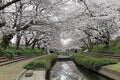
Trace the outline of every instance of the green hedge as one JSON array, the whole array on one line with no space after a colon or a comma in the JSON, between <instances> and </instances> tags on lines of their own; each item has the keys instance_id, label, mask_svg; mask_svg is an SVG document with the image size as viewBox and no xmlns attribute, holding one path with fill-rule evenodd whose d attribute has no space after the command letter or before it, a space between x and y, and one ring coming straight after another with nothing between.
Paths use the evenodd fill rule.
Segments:
<instances>
[{"instance_id":1,"label":"green hedge","mask_svg":"<svg viewBox=\"0 0 120 80\"><path fill-rule=\"evenodd\" d=\"M45 52L41 49L35 48L33 49L29 47L21 46L19 50L17 50L21 53L28 54L37 54Z\"/></svg>"},{"instance_id":2,"label":"green hedge","mask_svg":"<svg viewBox=\"0 0 120 80\"><path fill-rule=\"evenodd\" d=\"M77 64L85 67L92 70L99 70L101 66L107 65L110 64L114 64L118 62L119 61L115 59L103 58L97 58L89 56L86 56L82 54L73 54L71 57Z\"/></svg>"},{"instance_id":3,"label":"green hedge","mask_svg":"<svg viewBox=\"0 0 120 80\"><path fill-rule=\"evenodd\" d=\"M49 54L51 55L46 55L34 60L34 61L31 62L24 66L23 68L29 70L35 70L43 68L46 69L50 69L53 61L57 58L57 54Z\"/></svg>"},{"instance_id":4,"label":"green hedge","mask_svg":"<svg viewBox=\"0 0 120 80\"><path fill-rule=\"evenodd\" d=\"M119 56L120 52L120 41L114 40L112 41L110 41L109 46L110 47L106 47L106 45L104 44L93 45L93 48L89 50L91 51L89 52L96 53L103 53L114 54L118 54Z\"/></svg>"},{"instance_id":5,"label":"green hedge","mask_svg":"<svg viewBox=\"0 0 120 80\"><path fill-rule=\"evenodd\" d=\"M8 55L10 58L11 60L13 58L15 54L30 54L28 55L35 54L40 54L44 52L44 50L36 48L34 49L32 49L28 47L22 46L17 50L14 46L10 46L6 48L6 49L2 47L0 47L0 55Z\"/></svg>"}]
</instances>

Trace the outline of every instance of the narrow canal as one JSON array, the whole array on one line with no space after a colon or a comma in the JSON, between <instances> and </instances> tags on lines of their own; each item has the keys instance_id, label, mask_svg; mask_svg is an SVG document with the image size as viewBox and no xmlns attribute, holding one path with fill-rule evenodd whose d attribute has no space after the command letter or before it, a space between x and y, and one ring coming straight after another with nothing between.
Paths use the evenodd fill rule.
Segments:
<instances>
[{"instance_id":1,"label":"narrow canal","mask_svg":"<svg viewBox=\"0 0 120 80\"><path fill-rule=\"evenodd\" d=\"M57 61L57 62L52 69L50 73L50 80L111 80L107 78L97 74L82 67L77 68L73 61Z\"/></svg>"}]
</instances>

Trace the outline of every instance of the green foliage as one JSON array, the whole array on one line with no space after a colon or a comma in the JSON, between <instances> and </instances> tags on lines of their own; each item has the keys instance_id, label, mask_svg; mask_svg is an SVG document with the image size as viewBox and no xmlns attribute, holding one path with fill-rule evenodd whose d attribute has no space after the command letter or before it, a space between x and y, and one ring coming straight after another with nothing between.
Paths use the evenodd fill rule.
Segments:
<instances>
[{"instance_id":1,"label":"green foliage","mask_svg":"<svg viewBox=\"0 0 120 80\"><path fill-rule=\"evenodd\" d=\"M104 52L105 46L101 44L99 45L96 46L96 45L89 51L92 52L96 53L100 53Z\"/></svg>"},{"instance_id":2,"label":"green foliage","mask_svg":"<svg viewBox=\"0 0 120 80\"><path fill-rule=\"evenodd\" d=\"M33 49L29 47L21 46L19 50L19 52L21 52L25 54L36 54L43 53L43 50L42 49L38 49L38 48Z\"/></svg>"},{"instance_id":3,"label":"green foliage","mask_svg":"<svg viewBox=\"0 0 120 80\"><path fill-rule=\"evenodd\" d=\"M4 50L6 50L0 46L0 55L3 55L4 54Z\"/></svg>"},{"instance_id":4,"label":"green foliage","mask_svg":"<svg viewBox=\"0 0 120 80\"><path fill-rule=\"evenodd\" d=\"M36 61L38 60L34 61L24 66L25 69L29 70L33 69L34 70L42 68L47 68L46 63L42 61Z\"/></svg>"},{"instance_id":5,"label":"green foliage","mask_svg":"<svg viewBox=\"0 0 120 80\"><path fill-rule=\"evenodd\" d=\"M110 41L109 47L104 47L106 46L102 44L94 45L93 47L90 51L90 52L97 53L103 53L116 54L120 54L120 42L112 41Z\"/></svg>"},{"instance_id":6,"label":"green foliage","mask_svg":"<svg viewBox=\"0 0 120 80\"><path fill-rule=\"evenodd\" d=\"M6 55L9 59L13 59L15 54L16 54L16 52L15 48L11 47L6 48L6 49L2 47L0 48L0 52L2 55Z\"/></svg>"},{"instance_id":7,"label":"green foliage","mask_svg":"<svg viewBox=\"0 0 120 80\"><path fill-rule=\"evenodd\" d=\"M39 48L32 49L28 47L22 46L17 50L16 47L12 46L7 47L6 49L2 47L0 47L0 55L6 55L9 59L13 59L15 54L19 54L17 55L24 54L29 54L30 55L35 54L39 54L43 53L43 50L41 49L37 49Z\"/></svg>"},{"instance_id":8,"label":"green foliage","mask_svg":"<svg viewBox=\"0 0 120 80\"><path fill-rule=\"evenodd\" d=\"M71 56L74 61L79 65L81 65L89 69L94 70L99 70L101 66L112 64L114 64L118 62L119 61L115 59L103 58L97 58L89 56L87 56L80 54L74 54Z\"/></svg>"},{"instance_id":9,"label":"green foliage","mask_svg":"<svg viewBox=\"0 0 120 80\"><path fill-rule=\"evenodd\" d=\"M85 48L81 48L80 51L81 53L85 51L87 49Z\"/></svg>"},{"instance_id":10,"label":"green foliage","mask_svg":"<svg viewBox=\"0 0 120 80\"><path fill-rule=\"evenodd\" d=\"M43 68L46 69L50 69L52 65L52 62L57 58L57 54L49 54L51 55L46 55L34 60L34 61L31 62L24 66L23 68L29 70L35 70Z\"/></svg>"}]
</instances>

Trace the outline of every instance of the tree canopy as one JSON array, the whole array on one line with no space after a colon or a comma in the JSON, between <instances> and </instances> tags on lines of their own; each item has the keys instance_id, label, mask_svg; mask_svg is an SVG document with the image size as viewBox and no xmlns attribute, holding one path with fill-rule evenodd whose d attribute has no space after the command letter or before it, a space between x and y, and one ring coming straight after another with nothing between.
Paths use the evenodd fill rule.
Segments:
<instances>
[{"instance_id":1,"label":"tree canopy","mask_svg":"<svg viewBox=\"0 0 120 80\"><path fill-rule=\"evenodd\" d=\"M20 43L23 39L24 41L24 45L29 46L33 48L37 46L38 47L43 47L46 49L62 49L60 50L75 48L81 48L79 47L84 46L88 47L88 49L92 47L92 42L101 42L108 46L110 40L111 40L118 36L119 36L120 29L119 31L120 15L120 6L119 8L120 1L118 0L2 0L0 6L0 30L3 35L3 39L2 44L5 48L7 46L6 41L8 44L10 40L14 38L15 40L16 47L19 48ZM7 38L7 41L3 40Z\"/></svg>"}]
</instances>

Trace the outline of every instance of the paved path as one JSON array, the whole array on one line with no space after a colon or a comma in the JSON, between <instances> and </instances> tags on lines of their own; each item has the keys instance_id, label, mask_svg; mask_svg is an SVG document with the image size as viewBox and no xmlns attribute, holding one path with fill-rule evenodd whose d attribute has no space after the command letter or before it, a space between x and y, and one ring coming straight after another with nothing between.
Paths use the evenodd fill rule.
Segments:
<instances>
[{"instance_id":1,"label":"paved path","mask_svg":"<svg viewBox=\"0 0 120 80\"><path fill-rule=\"evenodd\" d=\"M33 60L35 59L33 58L31 59L30 59L18 62L10 64L3 66L0 67L0 80L15 80L16 78L20 73L23 69L23 66Z\"/></svg>"},{"instance_id":2,"label":"paved path","mask_svg":"<svg viewBox=\"0 0 120 80\"><path fill-rule=\"evenodd\" d=\"M20 79L21 80L45 80L46 71L44 70L40 70L42 71L33 71L33 73L32 77L25 77L25 73Z\"/></svg>"}]
</instances>

